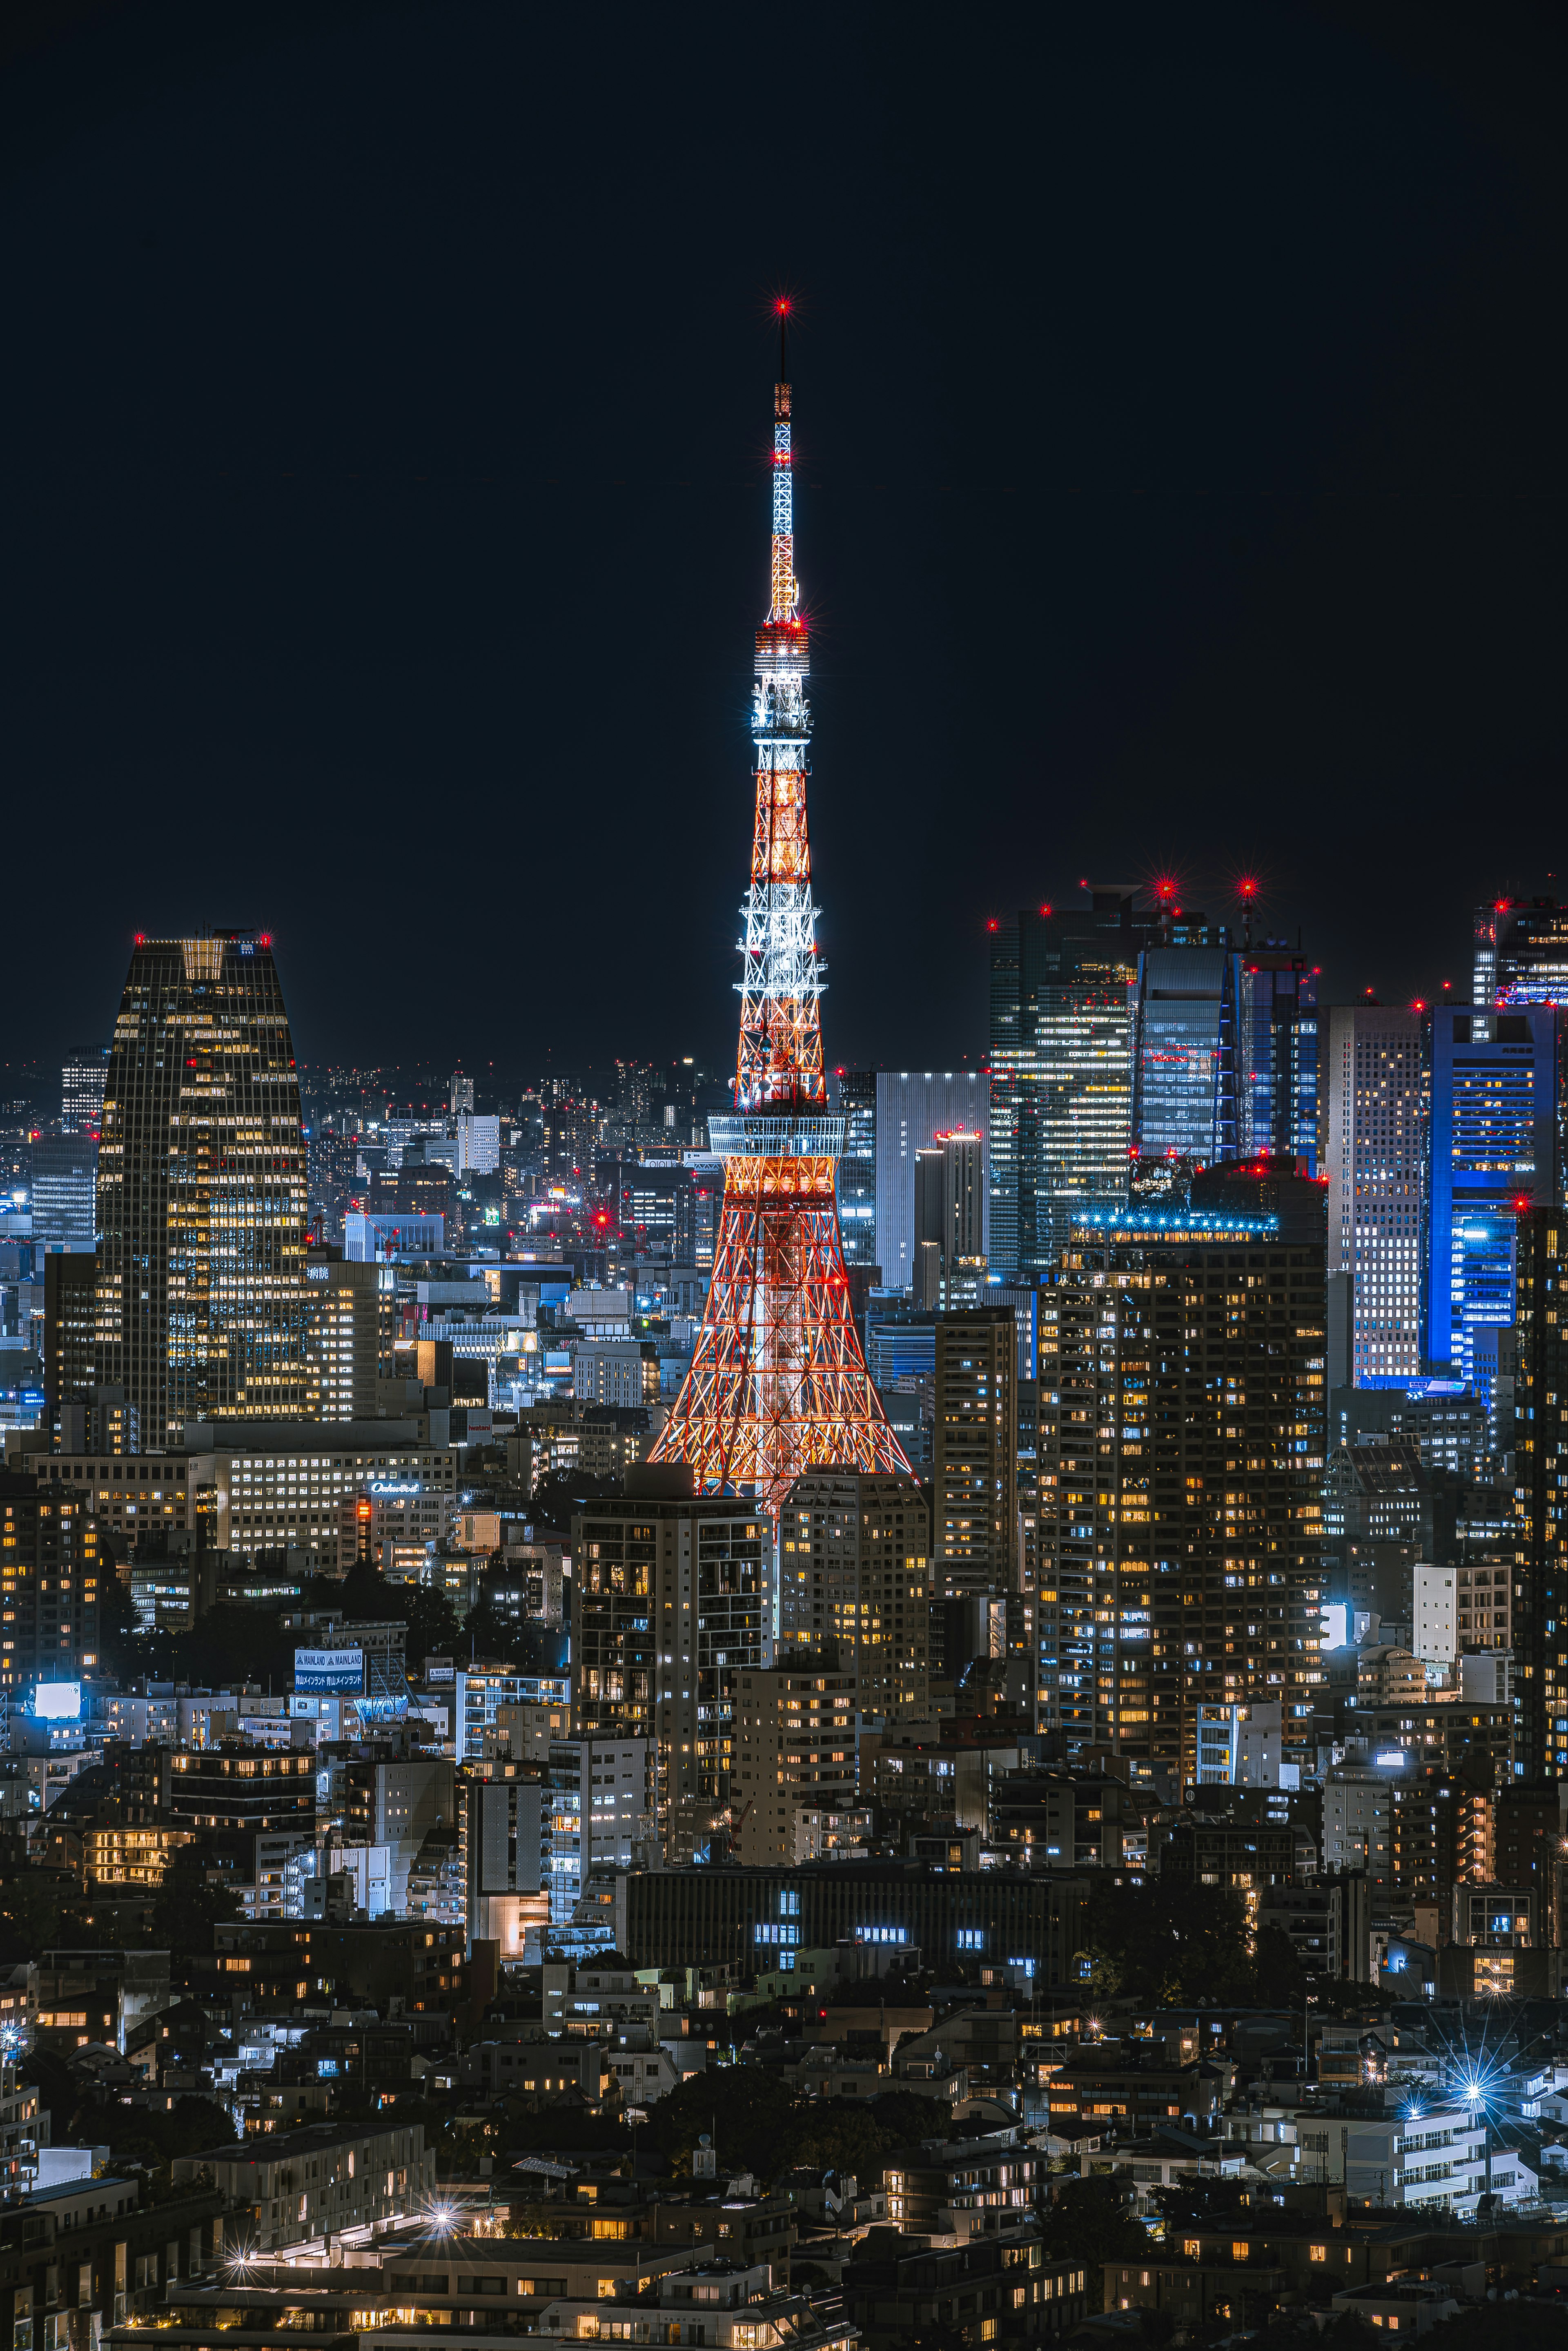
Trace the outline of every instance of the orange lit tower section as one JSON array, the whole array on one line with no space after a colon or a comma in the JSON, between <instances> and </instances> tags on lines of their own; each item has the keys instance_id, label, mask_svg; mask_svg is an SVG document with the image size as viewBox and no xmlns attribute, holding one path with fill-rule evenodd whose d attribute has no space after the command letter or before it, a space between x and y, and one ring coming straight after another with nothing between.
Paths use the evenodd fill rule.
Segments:
<instances>
[{"instance_id":1,"label":"orange lit tower section","mask_svg":"<svg viewBox=\"0 0 1568 2351\"><path fill-rule=\"evenodd\" d=\"M808 635L794 571L790 391L785 360L788 305L780 303L780 376L774 392L771 609L757 637L753 715L756 811L743 956L735 1115L709 1121L710 1143L725 1160L725 1188L707 1305L689 1373L652 1458L692 1465L704 1489L755 1494L776 1517L793 1479L808 1469L841 1466L874 1473L909 1470L865 1368L850 1303L835 1199L834 1172L845 1123L827 1109L820 1019L822 963L816 947L806 800L809 768Z\"/></svg>"}]
</instances>

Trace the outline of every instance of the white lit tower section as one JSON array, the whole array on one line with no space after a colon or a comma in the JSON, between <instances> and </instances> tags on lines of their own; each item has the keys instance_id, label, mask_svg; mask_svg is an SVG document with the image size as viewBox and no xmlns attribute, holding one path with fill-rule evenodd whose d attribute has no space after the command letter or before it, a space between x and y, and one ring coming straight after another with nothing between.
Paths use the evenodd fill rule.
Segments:
<instances>
[{"instance_id":1,"label":"white lit tower section","mask_svg":"<svg viewBox=\"0 0 1568 2351\"><path fill-rule=\"evenodd\" d=\"M1328 1272L1351 1275L1352 1376L1356 1386L1404 1386L1420 1375L1424 1172L1427 1087L1424 1017L1416 1011L1370 1005L1334 1008L1328 1013Z\"/></svg>"}]
</instances>

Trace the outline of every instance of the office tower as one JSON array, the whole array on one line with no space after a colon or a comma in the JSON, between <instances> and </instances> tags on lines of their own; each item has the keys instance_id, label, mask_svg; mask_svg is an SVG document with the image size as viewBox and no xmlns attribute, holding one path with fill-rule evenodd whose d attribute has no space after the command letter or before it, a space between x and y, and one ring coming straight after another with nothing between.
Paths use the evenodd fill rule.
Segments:
<instances>
[{"instance_id":1,"label":"office tower","mask_svg":"<svg viewBox=\"0 0 1568 2351\"><path fill-rule=\"evenodd\" d=\"M978 1136L983 1153L989 1128L991 1083L986 1072L962 1071L954 1072L883 1071L876 1073L875 1153L875 1261L881 1268L884 1285L891 1289L913 1288L915 1238L915 1169L917 1155L948 1134ZM988 1254L991 1198L988 1190L984 1199L979 1255Z\"/></svg>"},{"instance_id":2,"label":"office tower","mask_svg":"<svg viewBox=\"0 0 1568 2351\"><path fill-rule=\"evenodd\" d=\"M601 1109L574 1079L563 1076L546 1079L541 1092L543 1171L549 1183L575 1188L591 1174L601 1122Z\"/></svg>"},{"instance_id":3,"label":"office tower","mask_svg":"<svg viewBox=\"0 0 1568 2351\"><path fill-rule=\"evenodd\" d=\"M639 1256L658 1251L667 1252L674 1263L696 1263L696 1177L694 1171L683 1165L644 1165L629 1162L622 1165L618 1217L622 1245Z\"/></svg>"},{"instance_id":4,"label":"office tower","mask_svg":"<svg viewBox=\"0 0 1568 2351\"><path fill-rule=\"evenodd\" d=\"M142 1447L162 1451L187 1423L229 1416L299 1418L312 1391L305 1346L306 1154L292 1043L269 937L216 932L183 940L136 940L116 1027L105 1098L99 1171L98 1380L122 1387L138 1415Z\"/></svg>"},{"instance_id":5,"label":"office tower","mask_svg":"<svg viewBox=\"0 0 1568 2351\"><path fill-rule=\"evenodd\" d=\"M743 1667L760 1667L770 1597L772 1532L757 1506L731 1498L697 1498L666 1490L682 1480L674 1466L660 1476L647 1469L628 1472L628 1497L599 1505L573 1520L573 1692L578 1729L582 1735L645 1737L655 1740L658 1829L666 1861L689 1860L730 1804L737 1676Z\"/></svg>"},{"instance_id":6,"label":"office tower","mask_svg":"<svg viewBox=\"0 0 1568 2351\"><path fill-rule=\"evenodd\" d=\"M98 1662L99 1544L90 1498L27 1475L0 1469L0 1696L10 1705L39 1682L74 1681Z\"/></svg>"},{"instance_id":7,"label":"office tower","mask_svg":"<svg viewBox=\"0 0 1568 2351\"><path fill-rule=\"evenodd\" d=\"M66 1405L84 1404L96 1382L96 1257L79 1253L53 1253L45 1259L44 1276L45 1301L43 1359L46 1407L45 1425L54 1444L62 1442L62 1410Z\"/></svg>"},{"instance_id":8,"label":"office tower","mask_svg":"<svg viewBox=\"0 0 1568 2351\"><path fill-rule=\"evenodd\" d=\"M1241 1120L1239 1096L1245 1065L1239 1051L1241 984L1241 959L1229 947L1228 934L1203 926L1204 943L1183 946L1148 945L1138 956L1133 1041L1132 1148L1142 1161L1170 1160L1186 1166L1207 1165L1237 1156Z\"/></svg>"},{"instance_id":9,"label":"office tower","mask_svg":"<svg viewBox=\"0 0 1568 2351\"><path fill-rule=\"evenodd\" d=\"M1427 1098L1424 1016L1418 1012L1369 1004L1329 1008L1322 1081L1327 1091L1328 1273L1349 1275L1350 1355L1354 1385L1406 1385L1420 1374L1422 1176Z\"/></svg>"},{"instance_id":10,"label":"office tower","mask_svg":"<svg viewBox=\"0 0 1568 2351\"><path fill-rule=\"evenodd\" d=\"M455 1118L475 1113L475 1081L459 1071L454 1072L450 1083L450 1112Z\"/></svg>"},{"instance_id":11,"label":"office tower","mask_svg":"<svg viewBox=\"0 0 1568 2351\"><path fill-rule=\"evenodd\" d=\"M932 1144L915 1155L915 1249L912 1288L915 1308L923 1311L983 1303L988 1276L984 1244L986 1194L983 1143L978 1135L938 1134Z\"/></svg>"},{"instance_id":12,"label":"office tower","mask_svg":"<svg viewBox=\"0 0 1568 2351\"><path fill-rule=\"evenodd\" d=\"M1421 1353L1426 1369L1469 1382L1490 1402L1497 1367L1497 1332L1513 1322L1515 1229L1521 1205L1555 1203L1560 1188L1557 1086L1560 1014L1552 1006L1526 1004L1512 1011L1443 1006L1431 1014L1426 1259L1423 1273Z\"/></svg>"},{"instance_id":13,"label":"office tower","mask_svg":"<svg viewBox=\"0 0 1568 2351\"><path fill-rule=\"evenodd\" d=\"M61 1077L62 1094L61 1124L64 1134L95 1135L99 1132L109 1061L108 1046L88 1046L76 1050L63 1064Z\"/></svg>"},{"instance_id":14,"label":"office tower","mask_svg":"<svg viewBox=\"0 0 1568 2351\"><path fill-rule=\"evenodd\" d=\"M1563 1274L1568 1264L1568 1210L1543 1205L1521 1215L1517 1227L1517 1252L1514 1490L1520 1517L1513 1553L1513 1645L1522 1670L1519 1737L1520 1777L1568 1776L1568 1508L1559 1479L1568 1453L1568 1306Z\"/></svg>"},{"instance_id":15,"label":"office tower","mask_svg":"<svg viewBox=\"0 0 1568 2351\"><path fill-rule=\"evenodd\" d=\"M792 1485L780 1517L779 1665L785 1666L791 1651L813 1651L830 1643L841 1670L852 1677L862 1715L886 1719L918 1708L925 1698L931 1570L928 1514L921 1487L913 1478L824 1469L806 1474Z\"/></svg>"},{"instance_id":16,"label":"office tower","mask_svg":"<svg viewBox=\"0 0 1568 2351\"><path fill-rule=\"evenodd\" d=\"M836 1105L844 1120L844 1144L836 1172L838 1210L845 1265L877 1266L876 1183L877 1073L870 1071L841 1071L836 1080Z\"/></svg>"},{"instance_id":17,"label":"office tower","mask_svg":"<svg viewBox=\"0 0 1568 2351\"><path fill-rule=\"evenodd\" d=\"M96 1249L96 1207L98 1145L91 1134L35 1137L31 1144L31 1207L35 1251L91 1254Z\"/></svg>"},{"instance_id":18,"label":"office tower","mask_svg":"<svg viewBox=\"0 0 1568 2351\"><path fill-rule=\"evenodd\" d=\"M330 1245L311 1245L305 1255L306 1348L312 1373L320 1419L338 1425L376 1417L380 1345L378 1272L374 1263L346 1260L341 1250Z\"/></svg>"},{"instance_id":19,"label":"office tower","mask_svg":"<svg viewBox=\"0 0 1568 2351\"><path fill-rule=\"evenodd\" d=\"M775 386L771 591L768 618L757 635L754 700L755 820L740 990L741 1010L733 1115L708 1121L709 1145L725 1158L725 1187L712 1277L689 1371L654 1449L653 1460L690 1464L705 1488L753 1493L775 1518L792 1480L808 1468L839 1465L887 1472L908 1469L866 1370L853 1316L839 1229L833 1176L845 1123L828 1113L819 1008L823 982L817 946L807 820L807 633L794 569L790 388L787 379L781 305L779 378Z\"/></svg>"},{"instance_id":20,"label":"office tower","mask_svg":"<svg viewBox=\"0 0 1568 2351\"><path fill-rule=\"evenodd\" d=\"M1473 1001L1478 1008L1530 1004L1568 1005L1568 908L1547 896L1521 903L1504 898L1475 911Z\"/></svg>"},{"instance_id":21,"label":"office tower","mask_svg":"<svg viewBox=\"0 0 1568 2351\"><path fill-rule=\"evenodd\" d=\"M1159 914L1134 908L1134 885L1092 888L1088 905L1022 911L1012 923L992 926L990 992L990 1263L1005 1278L1048 1264L1066 1238L1074 1216L1092 1204L1125 1198L1132 1134L1131 995L1135 987L1139 955L1158 935Z\"/></svg>"},{"instance_id":22,"label":"office tower","mask_svg":"<svg viewBox=\"0 0 1568 2351\"><path fill-rule=\"evenodd\" d=\"M1243 952L1240 1028L1242 1071L1238 1102L1242 1124L1239 1147L1244 1155L1262 1152L1290 1155L1305 1161L1308 1175L1318 1174L1320 1113L1318 973L1300 953L1292 954L1282 941L1267 939Z\"/></svg>"},{"instance_id":23,"label":"office tower","mask_svg":"<svg viewBox=\"0 0 1568 2351\"><path fill-rule=\"evenodd\" d=\"M1005 1599L1015 1589L1018 1552L1017 1453L1017 1331L1011 1308L990 1307L937 1314L935 1336L936 1405L933 1493L933 1581L936 1599Z\"/></svg>"},{"instance_id":24,"label":"office tower","mask_svg":"<svg viewBox=\"0 0 1568 2351\"><path fill-rule=\"evenodd\" d=\"M832 1835L823 1823L843 1816L856 1804L859 1722L854 1676L835 1668L830 1657L803 1655L773 1669L742 1673L738 1695L733 1813L736 1858L748 1867L817 1858Z\"/></svg>"},{"instance_id":25,"label":"office tower","mask_svg":"<svg viewBox=\"0 0 1568 2351\"><path fill-rule=\"evenodd\" d=\"M459 1113L455 1120L456 1149L455 1172L459 1174L495 1174L500 1167L500 1119L496 1113L477 1114L466 1110Z\"/></svg>"},{"instance_id":26,"label":"office tower","mask_svg":"<svg viewBox=\"0 0 1568 2351\"><path fill-rule=\"evenodd\" d=\"M1274 1211L1247 1214L1218 1197L1184 1209L1093 1212L1076 1230L1051 1289L1055 1313L1054 1377L1047 1390L1042 1351L1040 1419L1040 1651L1044 1728L1061 1731L1069 1755L1106 1746L1187 1781L1196 1777L1198 1708L1281 1701L1286 1750L1310 1744L1319 1676L1321 1491L1324 1463L1322 1194L1305 1179L1279 1179Z\"/></svg>"}]
</instances>

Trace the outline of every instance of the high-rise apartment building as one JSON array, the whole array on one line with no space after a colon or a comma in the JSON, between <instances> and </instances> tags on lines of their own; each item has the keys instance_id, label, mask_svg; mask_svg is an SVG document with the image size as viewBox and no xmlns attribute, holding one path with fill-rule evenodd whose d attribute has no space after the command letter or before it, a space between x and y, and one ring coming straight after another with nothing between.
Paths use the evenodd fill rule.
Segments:
<instances>
[{"instance_id":1,"label":"high-rise apartment building","mask_svg":"<svg viewBox=\"0 0 1568 2351\"><path fill-rule=\"evenodd\" d=\"M96 1379L96 1326L97 1271L95 1257L84 1253L52 1253L45 1259L44 1374L45 1425L54 1443L61 1441L61 1407L86 1401Z\"/></svg>"},{"instance_id":2,"label":"high-rise apartment building","mask_svg":"<svg viewBox=\"0 0 1568 2351\"><path fill-rule=\"evenodd\" d=\"M1474 920L1474 1004L1479 1008L1528 1004L1568 1005L1568 908L1549 896L1524 902L1504 899L1477 909Z\"/></svg>"},{"instance_id":3,"label":"high-rise apartment building","mask_svg":"<svg viewBox=\"0 0 1568 2351\"><path fill-rule=\"evenodd\" d=\"M109 1063L109 1047L88 1045L71 1053L61 1068L61 1127L66 1134L96 1136L99 1130Z\"/></svg>"},{"instance_id":4,"label":"high-rise apartment building","mask_svg":"<svg viewBox=\"0 0 1568 2351\"><path fill-rule=\"evenodd\" d=\"M875 1263L881 1267L884 1287L909 1288L913 1283L915 1220L915 1174L916 1155L942 1135L962 1134L980 1137L982 1151L988 1130L990 1084L984 1071L878 1071L874 1134L876 1166ZM988 1200L985 1218L988 1245Z\"/></svg>"},{"instance_id":5,"label":"high-rise apartment building","mask_svg":"<svg viewBox=\"0 0 1568 2351\"><path fill-rule=\"evenodd\" d=\"M1553 1204L1559 1196L1558 1071L1560 1013L1553 1006L1531 1003L1511 1010L1439 1005L1431 1014L1430 1081L1421 1355L1433 1373L1466 1380L1490 1403L1497 1372L1497 1332L1513 1322L1515 1231L1521 1207Z\"/></svg>"},{"instance_id":6,"label":"high-rise apartment building","mask_svg":"<svg viewBox=\"0 0 1568 2351\"><path fill-rule=\"evenodd\" d=\"M1179 1208L1095 1212L1076 1229L1051 1287L1053 1355L1041 1354L1040 1423L1040 1644L1042 1727L1061 1731L1069 1755L1103 1745L1189 1780L1196 1777L1199 1708L1281 1702L1286 1750L1310 1745L1319 1673L1321 1492L1325 1456L1324 1289L1322 1192L1305 1179L1274 1178L1275 1208L1249 1214L1228 1199L1221 1170L1211 1204Z\"/></svg>"},{"instance_id":7,"label":"high-rise apartment building","mask_svg":"<svg viewBox=\"0 0 1568 2351\"><path fill-rule=\"evenodd\" d=\"M1146 946L1138 958L1133 1040L1132 1147L1143 1160L1169 1160L1206 1166L1237 1155L1241 1122L1240 1093L1244 1062L1240 1031L1241 958L1230 949L1228 933L1204 926L1201 944Z\"/></svg>"},{"instance_id":8,"label":"high-rise apartment building","mask_svg":"<svg viewBox=\"0 0 1568 2351\"><path fill-rule=\"evenodd\" d=\"M1568 1488L1561 1482L1568 1466L1568 1213L1555 1205L1534 1207L1518 1218L1514 1438L1514 1494L1520 1519L1513 1555L1513 1641L1518 1667L1520 1777L1568 1776Z\"/></svg>"},{"instance_id":9,"label":"high-rise apartment building","mask_svg":"<svg viewBox=\"0 0 1568 2351\"><path fill-rule=\"evenodd\" d=\"M935 1598L1005 1598L1014 1590L1018 1563L1017 1331L1010 1308L987 1307L938 1314L936 1322L933 1553Z\"/></svg>"},{"instance_id":10,"label":"high-rise apartment building","mask_svg":"<svg viewBox=\"0 0 1568 2351\"><path fill-rule=\"evenodd\" d=\"M1124 1199L1133 1134L1132 1003L1141 949L1155 942L1161 916L1134 907L1132 884L1092 889L1088 905L1024 911L990 929L990 1191L988 1254L992 1269L1006 1277L1046 1264L1066 1238L1074 1217L1089 1205Z\"/></svg>"},{"instance_id":11,"label":"high-rise apartment building","mask_svg":"<svg viewBox=\"0 0 1568 2351\"><path fill-rule=\"evenodd\" d=\"M32 1230L35 1249L48 1253L62 1251L91 1255L96 1248L96 1207L98 1144L91 1134L35 1137L30 1145Z\"/></svg>"},{"instance_id":12,"label":"high-rise apartment building","mask_svg":"<svg viewBox=\"0 0 1568 2351\"><path fill-rule=\"evenodd\" d=\"M655 1740L658 1828L666 1861L690 1858L730 1804L737 1676L743 1667L760 1667L770 1599L772 1535L763 1514L736 1498L695 1498L677 1492L684 1472L673 1466L628 1473L632 1492L573 1520L573 1693L579 1729L585 1735L647 1737Z\"/></svg>"},{"instance_id":13,"label":"high-rise apartment building","mask_svg":"<svg viewBox=\"0 0 1568 2351\"><path fill-rule=\"evenodd\" d=\"M466 1075L459 1070L453 1073L450 1085L450 1111L455 1118L473 1113L475 1109L475 1082L472 1077Z\"/></svg>"},{"instance_id":14,"label":"high-rise apartment building","mask_svg":"<svg viewBox=\"0 0 1568 2351\"><path fill-rule=\"evenodd\" d=\"M913 1478L829 1468L806 1474L795 1481L784 1501L779 1528L779 1602L778 1662L831 1644L841 1669L852 1677L862 1715L887 1719L919 1708L926 1698L931 1564L928 1515L922 1489Z\"/></svg>"},{"instance_id":15,"label":"high-rise apartment building","mask_svg":"<svg viewBox=\"0 0 1568 2351\"><path fill-rule=\"evenodd\" d=\"M40 1681L72 1681L98 1662L100 1557L98 1530L90 1497L64 1490L57 1482L0 1470L0 1696L12 1704Z\"/></svg>"},{"instance_id":16,"label":"high-rise apartment building","mask_svg":"<svg viewBox=\"0 0 1568 2351\"><path fill-rule=\"evenodd\" d=\"M179 940L136 940L112 1042L99 1149L97 1370L99 1382L121 1386L137 1414L143 1448L162 1451L187 1423L231 1416L298 1418L315 1408L305 1337L306 1154L292 1043L269 937L216 933Z\"/></svg>"},{"instance_id":17,"label":"high-rise apartment building","mask_svg":"<svg viewBox=\"0 0 1568 2351\"><path fill-rule=\"evenodd\" d=\"M830 1101L844 1120L844 1144L835 1170L840 1228L846 1265L877 1265L876 1196L876 1134L877 1073L871 1071L845 1071L830 1081Z\"/></svg>"},{"instance_id":18,"label":"high-rise apartment building","mask_svg":"<svg viewBox=\"0 0 1568 2351\"><path fill-rule=\"evenodd\" d=\"M1320 1117L1318 973L1300 952L1292 954L1283 941L1266 939L1243 953L1240 1033L1243 1071L1239 1098L1242 1126L1239 1147L1242 1153L1286 1154L1305 1161L1308 1175L1318 1174Z\"/></svg>"},{"instance_id":19,"label":"high-rise apartment building","mask_svg":"<svg viewBox=\"0 0 1568 2351\"><path fill-rule=\"evenodd\" d=\"M331 1245L311 1245L307 1251L305 1270L307 1349L321 1419L333 1424L371 1420L377 1414L377 1379L380 1366L379 1272L374 1263L344 1259L341 1250Z\"/></svg>"},{"instance_id":20,"label":"high-rise apartment building","mask_svg":"<svg viewBox=\"0 0 1568 2351\"><path fill-rule=\"evenodd\" d=\"M743 1865L755 1866L817 1858L823 1842L822 1820L847 1813L856 1800L858 1751L857 1687L852 1674L834 1669L826 1657L805 1655L775 1669L742 1673L738 1692L734 1802L737 1856Z\"/></svg>"},{"instance_id":21,"label":"high-rise apartment building","mask_svg":"<svg viewBox=\"0 0 1568 2351\"><path fill-rule=\"evenodd\" d=\"M1427 1086L1424 1014L1368 1004L1329 1008L1322 1080L1327 1096L1328 1272L1350 1276L1350 1368L1354 1385L1407 1385L1421 1370L1422 1202Z\"/></svg>"}]
</instances>

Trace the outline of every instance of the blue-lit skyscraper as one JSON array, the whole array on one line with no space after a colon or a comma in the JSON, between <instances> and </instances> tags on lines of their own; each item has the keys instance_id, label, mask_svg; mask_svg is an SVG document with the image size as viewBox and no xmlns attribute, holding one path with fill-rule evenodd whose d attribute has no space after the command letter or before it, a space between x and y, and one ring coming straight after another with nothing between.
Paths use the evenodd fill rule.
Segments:
<instances>
[{"instance_id":1,"label":"blue-lit skyscraper","mask_svg":"<svg viewBox=\"0 0 1568 2351\"><path fill-rule=\"evenodd\" d=\"M873 1071L845 1071L830 1079L830 1100L845 1120L843 1148L835 1173L841 1234L846 1265L876 1265L876 1129L877 1078Z\"/></svg>"},{"instance_id":2,"label":"blue-lit skyscraper","mask_svg":"<svg viewBox=\"0 0 1568 2351\"><path fill-rule=\"evenodd\" d=\"M1205 1166L1236 1157L1239 1146L1239 1013L1242 968L1224 929L1205 933L1203 944L1148 946L1139 956L1133 1051L1133 1142L1141 1160L1168 1160Z\"/></svg>"},{"instance_id":3,"label":"blue-lit skyscraper","mask_svg":"<svg viewBox=\"0 0 1568 2351\"><path fill-rule=\"evenodd\" d=\"M1241 1128L1239 1145L1242 1155L1287 1154L1306 1162L1309 1175L1317 1174L1319 1151L1319 1039L1316 971L1281 941L1266 940L1243 954L1239 1032L1243 1069L1239 1091Z\"/></svg>"},{"instance_id":4,"label":"blue-lit skyscraper","mask_svg":"<svg viewBox=\"0 0 1568 2351\"><path fill-rule=\"evenodd\" d=\"M1552 1206L1557 1200L1559 1175L1556 1106L1559 1011L1549 1004L1519 1004L1510 1009L1439 1007L1432 1016L1427 1234L1422 1306L1422 1357L1433 1370L1465 1379L1489 1398L1496 1359L1495 1331L1514 1322L1515 1224L1521 1205Z\"/></svg>"}]
</instances>

